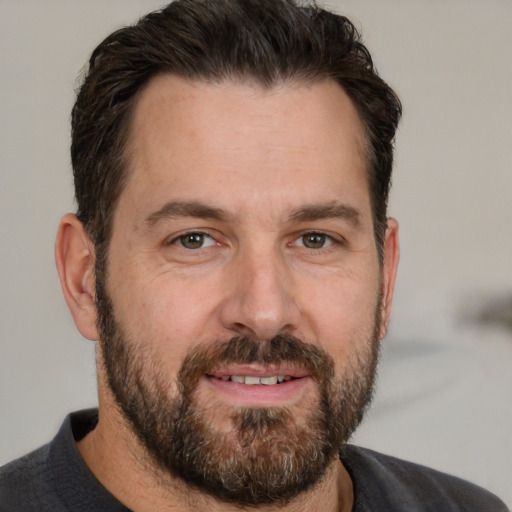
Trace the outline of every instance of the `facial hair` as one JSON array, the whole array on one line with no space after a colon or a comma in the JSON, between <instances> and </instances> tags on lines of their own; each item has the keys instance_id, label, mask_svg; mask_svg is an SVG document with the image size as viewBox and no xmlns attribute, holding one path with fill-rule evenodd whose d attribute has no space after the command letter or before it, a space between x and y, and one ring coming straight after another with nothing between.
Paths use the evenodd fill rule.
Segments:
<instances>
[{"instance_id":1,"label":"facial hair","mask_svg":"<svg viewBox=\"0 0 512 512\"><path fill-rule=\"evenodd\" d=\"M319 484L326 471L361 420L371 400L378 356L380 324L380 301L377 307L371 336L360 340L357 352L350 355L343 374L336 378L332 359L322 348L289 335L280 335L266 341L255 340L249 337L235 337L226 341L216 341L193 348L184 359L175 382L161 372L146 340L134 340L116 321L111 300L100 286L97 304L101 355L108 382L118 407L158 470L218 499L240 505L287 504L295 497ZM196 388L200 378L227 364L279 365L285 363L304 370L316 381L317 397L308 409L306 417L298 418L293 407L271 407L265 408L233 407L228 414L233 428L227 435L205 417L205 412L198 402ZM178 389L171 397L170 389Z\"/></svg>"}]
</instances>

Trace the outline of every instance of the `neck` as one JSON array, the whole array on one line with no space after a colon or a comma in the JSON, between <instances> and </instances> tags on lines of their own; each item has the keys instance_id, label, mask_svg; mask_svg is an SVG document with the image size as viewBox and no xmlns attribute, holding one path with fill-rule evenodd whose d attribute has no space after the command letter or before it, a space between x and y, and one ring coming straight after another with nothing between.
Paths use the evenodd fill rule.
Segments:
<instances>
[{"instance_id":1,"label":"neck","mask_svg":"<svg viewBox=\"0 0 512 512\"><path fill-rule=\"evenodd\" d=\"M221 512L242 511L247 508L222 502L157 469L144 448L129 427L117 408L110 393L100 391L100 406L99 421L96 428L78 443L78 449L89 468L101 484L124 505L135 512L165 511L182 512ZM287 505L268 505L257 507L246 507L251 510L290 512L321 510L327 512L348 512L352 509L353 496L351 477L337 458L329 466L321 482L313 489L300 495Z\"/></svg>"}]
</instances>

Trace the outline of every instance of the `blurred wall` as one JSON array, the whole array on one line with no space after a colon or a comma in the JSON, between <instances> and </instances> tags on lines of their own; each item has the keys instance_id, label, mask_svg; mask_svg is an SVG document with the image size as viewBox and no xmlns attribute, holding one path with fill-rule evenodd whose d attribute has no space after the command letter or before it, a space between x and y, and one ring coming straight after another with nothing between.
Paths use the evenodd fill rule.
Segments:
<instances>
[{"instance_id":1,"label":"blurred wall","mask_svg":"<svg viewBox=\"0 0 512 512\"><path fill-rule=\"evenodd\" d=\"M400 94L406 110L397 141L397 161L390 211L401 223L402 256L392 326L385 348L376 407L363 426L357 442L457 473L493 489L512 503L512 495L507 482L511 473L511 392L512 336L508 330L483 329L463 320L486 297L504 296L512 290L512 58L512 0L385 0L338 0L327 4L347 15L361 27L381 74ZM75 80L95 45L114 29L163 4L155 0L90 0L81 3L64 0L0 0L0 222L1 242L0 335L0 465L49 440L67 412L95 404L94 347L77 333L63 301L53 259L53 243L60 216L74 208L69 153L69 115L74 97ZM415 408L402 407L404 388L415 391L408 398ZM481 393L477 408L471 400Z\"/></svg>"}]
</instances>

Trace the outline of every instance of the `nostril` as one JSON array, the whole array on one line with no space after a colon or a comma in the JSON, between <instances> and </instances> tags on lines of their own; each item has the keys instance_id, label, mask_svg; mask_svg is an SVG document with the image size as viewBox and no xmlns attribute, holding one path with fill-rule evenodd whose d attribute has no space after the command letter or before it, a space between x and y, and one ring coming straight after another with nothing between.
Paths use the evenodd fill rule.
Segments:
<instances>
[{"instance_id":1,"label":"nostril","mask_svg":"<svg viewBox=\"0 0 512 512\"><path fill-rule=\"evenodd\" d=\"M258 272L248 272L247 267L251 265L245 261L244 267L245 272L236 272L230 276L233 286L226 291L227 295L219 306L220 320L225 328L238 335L247 336L261 340L270 339L283 332L292 333L298 328L300 314L290 285L284 271L280 272L269 264L264 270L260 263Z\"/></svg>"}]
</instances>

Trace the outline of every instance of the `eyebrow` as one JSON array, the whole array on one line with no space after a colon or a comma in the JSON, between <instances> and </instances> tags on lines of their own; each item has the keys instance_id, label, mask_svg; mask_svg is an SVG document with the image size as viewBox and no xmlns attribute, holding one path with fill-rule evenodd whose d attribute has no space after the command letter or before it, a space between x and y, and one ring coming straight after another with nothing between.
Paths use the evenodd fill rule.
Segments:
<instances>
[{"instance_id":1,"label":"eyebrow","mask_svg":"<svg viewBox=\"0 0 512 512\"><path fill-rule=\"evenodd\" d=\"M179 217L192 217L224 221L228 216L224 210L198 202L193 201L189 202L183 201L169 201L161 208L151 214L145 219L144 224L150 228L162 221L169 220Z\"/></svg>"},{"instance_id":2,"label":"eyebrow","mask_svg":"<svg viewBox=\"0 0 512 512\"><path fill-rule=\"evenodd\" d=\"M163 221L170 220L181 217L191 217L221 221L225 221L231 217L225 210L196 201L169 201L158 210L152 213L145 219L144 224L150 228ZM289 222L304 222L320 220L329 218L346 220L351 223L354 227L358 227L361 223L360 212L354 207L334 201L324 204L313 204L303 206L293 211L289 217Z\"/></svg>"},{"instance_id":3,"label":"eyebrow","mask_svg":"<svg viewBox=\"0 0 512 512\"><path fill-rule=\"evenodd\" d=\"M302 222L313 221L332 218L346 220L355 227L361 226L361 214L357 209L351 206L334 201L324 204L314 204L304 206L294 211L289 217L291 221L298 222Z\"/></svg>"}]
</instances>

